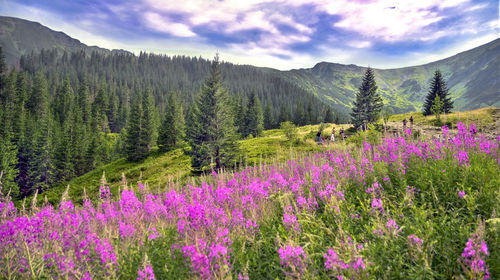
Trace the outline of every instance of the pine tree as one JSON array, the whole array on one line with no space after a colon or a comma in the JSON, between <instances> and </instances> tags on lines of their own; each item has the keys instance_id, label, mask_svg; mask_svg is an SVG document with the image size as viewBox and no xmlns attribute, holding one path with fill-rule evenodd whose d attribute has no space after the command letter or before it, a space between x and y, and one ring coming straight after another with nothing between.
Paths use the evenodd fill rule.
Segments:
<instances>
[{"instance_id":1,"label":"pine tree","mask_svg":"<svg viewBox=\"0 0 500 280\"><path fill-rule=\"evenodd\" d=\"M0 123L0 172L3 172L2 181L3 188L11 192L12 196L17 198L19 195L19 188L14 179L18 176L17 162L18 163L17 155L18 151L14 137L14 130L13 126L14 122L14 115L16 92L15 88L16 76L14 71L12 71L7 78L4 72L6 69L2 67L3 61L3 54L0 52L0 80Z\"/></svg>"},{"instance_id":2,"label":"pine tree","mask_svg":"<svg viewBox=\"0 0 500 280\"><path fill-rule=\"evenodd\" d=\"M142 103L143 101L142 107L143 111L142 120L141 139L142 138L141 142L143 142L145 146L146 153L150 151L156 143L158 138L158 122L156 113L155 102L150 87L143 94Z\"/></svg>"},{"instance_id":3,"label":"pine tree","mask_svg":"<svg viewBox=\"0 0 500 280\"><path fill-rule=\"evenodd\" d=\"M283 122L290 121L291 119L291 114L289 108L288 108L284 105L282 105L280 109L280 112L278 118L278 125L282 123Z\"/></svg>"},{"instance_id":4,"label":"pine tree","mask_svg":"<svg viewBox=\"0 0 500 280\"><path fill-rule=\"evenodd\" d=\"M264 129L266 129L266 130L275 128L275 123L272 109L270 103L271 102L268 102L264 110Z\"/></svg>"},{"instance_id":5,"label":"pine tree","mask_svg":"<svg viewBox=\"0 0 500 280\"><path fill-rule=\"evenodd\" d=\"M101 82L101 84L92 106L93 122L93 127L98 127L99 131L107 133L109 129L109 125L108 120L107 113L109 109L109 102L106 91L104 82Z\"/></svg>"},{"instance_id":6,"label":"pine tree","mask_svg":"<svg viewBox=\"0 0 500 280\"><path fill-rule=\"evenodd\" d=\"M369 67L365 72L363 79L362 85L359 87L359 91L356 95L356 99L353 104L353 108L351 114L352 122L356 128L363 125L377 121L380 112L383 106L383 102L381 96L377 92L377 87L374 75L374 71Z\"/></svg>"},{"instance_id":7,"label":"pine tree","mask_svg":"<svg viewBox=\"0 0 500 280\"><path fill-rule=\"evenodd\" d=\"M436 94L440 96L440 100L443 104L441 109L441 113L450 113L453 108L453 102L452 102L445 82L440 71L436 70L433 78L431 82L430 89L428 93L424 102L423 114L426 116L433 114L431 108L434 102Z\"/></svg>"},{"instance_id":8,"label":"pine tree","mask_svg":"<svg viewBox=\"0 0 500 280\"><path fill-rule=\"evenodd\" d=\"M33 89L31 97L32 112L33 112L31 121L34 128L32 149L33 157L29 165L30 180L33 185L33 189L30 189L28 194L34 192L36 188L40 191L46 189L51 185L53 178L53 163L52 159L53 145L53 125L49 107L49 99L46 79L44 74L38 72L33 85Z\"/></svg>"},{"instance_id":9,"label":"pine tree","mask_svg":"<svg viewBox=\"0 0 500 280\"><path fill-rule=\"evenodd\" d=\"M243 136L246 137L250 135L257 136L261 136L263 129L263 113L261 103L259 97L253 92L252 92L249 99L248 105L248 109L245 115L244 126L245 127Z\"/></svg>"},{"instance_id":10,"label":"pine tree","mask_svg":"<svg viewBox=\"0 0 500 280\"><path fill-rule=\"evenodd\" d=\"M159 131L158 144L159 149L164 152L169 151L178 147L185 137L185 125L183 111L182 106L173 92L168 99L168 105L166 113L163 121Z\"/></svg>"},{"instance_id":11,"label":"pine tree","mask_svg":"<svg viewBox=\"0 0 500 280\"><path fill-rule=\"evenodd\" d=\"M247 107L245 98L244 97L240 97L235 103L234 116L234 125L235 125L237 129L237 133L241 134L244 138L245 136L245 132L246 128L245 127L245 119L247 111Z\"/></svg>"},{"instance_id":12,"label":"pine tree","mask_svg":"<svg viewBox=\"0 0 500 280\"><path fill-rule=\"evenodd\" d=\"M196 101L196 105L190 109L189 123L187 132L190 146L191 146L192 166L195 171L204 171L211 167L218 169L231 166L238 149L236 138L236 129L234 126L234 120L228 97L227 91L222 84L222 81L218 53L212 62L210 75L203 84L201 92ZM201 129L193 130L190 126L196 126Z\"/></svg>"},{"instance_id":13,"label":"pine tree","mask_svg":"<svg viewBox=\"0 0 500 280\"><path fill-rule=\"evenodd\" d=\"M53 107L53 113L56 118L58 124L62 125L68 117L70 111L73 103L74 93L68 78L66 78L63 82L62 86L57 92L53 102L52 101Z\"/></svg>"},{"instance_id":14,"label":"pine tree","mask_svg":"<svg viewBox=\"0 0 500 280\"><path fill-rule=\"evenodd\" d=\"M192 149L187 153L191 156L191 165L197 168L197 170L201 170L202 166L205 166L210 163L207 161L205 152L206 148L206 144L204 145L203 141L207 141L203 136L206 130L206 126L202 125L199 120L200 112L196 102L193 102L189 108L187 113L186 124L186 138L188 142Z\"/></svg>"},{"instance_id":15,"label":"pine tree","mask_svg":"<svg viewBox=\"0 0 500 280\"><path fill-rule=\"evenodd\" d=\"M148 151L148 139L143 139L143 134L145 129L144 120L143 103L141 97L135 97L132 103L131 111L129 117L127 129L126 150L127 157L129 161L139 161L145 158Z\"/></svg>"},{"instance_id":16,"label":"pine tree","mask_svg":"<svg viewBox=\"0 0 500 280\"><path fill-rule=\"evenodd\" d=\"M16 86L17 98L16 104L17 103L15 122L14 129L14 137L18 150L17 156L18 162L17 164L18 174L16 178L16 182L19 187L21 196L24 196L25 190L30 190L29 181L29 161L32 155L31 152L31 133L32 129L28 129L27 125L28 123L28 116L25 108L27 96L27 85L25 72L18 75Z\"/></svg>"},{"instance_id":17,"label":"pine tree","mask_svg":"<svg viewBox=\"0 0 500 280\"><path fill-rule=\"evenodd\" d=\"M316 111L314 110L313 109L312 101L310 99L309 101L306 109L305 118L305 124L315 124L317 121L317 109Z\"/></svg>"},{"instance_id":18,"label":"pine tree","mask_svg":"<svg viewBox=\"0 0 500 280\"><path fill-rule=\"evenodd\" d=\"M82 112L82 118L84 123L89 124L90 124L91 120L92 110L91 112L90 96L89 89L87 81L84 78L80 83L78 89L77 103Z\"/></svg>"},{"instance_id":19,"label":"pine tree","mask_svg":"<svg viewBox=\"0 0 500 280\"><path fill-rule=\"evenodd\" d=\"M331 108L329 107L331 106L328 106L326 111L325 114L324 122L327 123L334 123L335 121L335 117Z\"/></svg>"},{"instance_id":20,"label":"pine tree","mask_svg":"<svg viewBox=\"0 0 500 280\"><path fill-rule=\"evenodd\" d=\"M295 111L294 118L293 122L297 125L300 126L302 126L306 124L307 122L307 117L303 107L304 107L301 101L300 103L300 100Z\"/></svg>"}]
</instances>

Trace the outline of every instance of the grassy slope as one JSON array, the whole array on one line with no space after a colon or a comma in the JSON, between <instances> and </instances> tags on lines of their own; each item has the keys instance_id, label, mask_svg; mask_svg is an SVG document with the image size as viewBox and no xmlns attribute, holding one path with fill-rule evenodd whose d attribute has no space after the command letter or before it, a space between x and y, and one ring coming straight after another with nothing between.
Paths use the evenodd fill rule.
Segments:
<instances>
[{"instance_id":1,"label":"grassy slope","mask_svg":"<svg viewBox=\"0 0 500 280\"><path fill-rule=\"evenodd\" d=\"M148 183L151 189L162 188L170 182L179 180L183 183L187 181L190 174L190 157L184 154L183 149L180 148L166 153L154 151L143 162L132 163L123 158L98 168L79 177L73 179L66 184L58 186L46 191L37 198L39 202L43 201L46 195L48 201L54 205L58 204L64 191L69 183L69 196L74 202L81 203L84 190L90 198L98 197L100 180L104 172L112 193L117 194L121 181L121 173L125 174L129 185L136 186L142 173L143 181ZM323 149L315 144L313 138L319 126L315 124L298 128L298 138L302 141L288 141L280 129L264 131L263 136L240 141L240 156L238 161L245 165L255 165L263 162L284 161L290 158L290 153L305 153ZM325 136L331 130L331 125L324 129Z\"/></svg>"},{"instance_id":2,"label":"grassy slope","mask_svg":"<svg viewBox=\"0 0 500 280\"><path fill-rule=\"evenodd\" d=\"M184 154L181 148L165 153L154 151L143 162L132 163L123 158L101 167L79 177L73 179L66 184L58 186L46 191L38 197L39 203L47 196L48 201L53 204L58 204L64 191L69 183L69 195L76 203L81 203L84 187L88 196L92 198L98 196L100 180L104 171L112 193L117 194L121 181L121 173L125 174L129 185L136 186L142 173L143 181L148 183L151 189L162 188L170 182L175 182L179 180L184 183L188 182L190 174L190 157ZM288 141L280 129L264 131L263 136L240 141L240 155L238 162L243 165L257 165L262 162L285 161L297 153L306 153L326 149L315 144L314 138L319 126L314 124L298 128L298 138L302 141ZM458 121L469 123L476 123L480 128L494 121L492 114L498 111L498 108L489 107L470 111L453 113L442 117L443 121L448 121L454 124ZM421 112L414 112L390 116L390 122L400 122L405 118L409 119L412 114L416 125L431 125L435 116L424 117ZM322 135L327 138L331 130L332 124L327 124ZM341 126L337 125L337 134ZM346 128L351 125L342 125Z\"/></svg>"},{"instance_id":3,"label":"grassy slope","mask_svg":"<svg viewBox=\"0 0 500 280\"><path fill-rule=\"evenodd\" d=\"M484 125L492 123L494 121L493 114L500 109L493 107L487 107L470 111L460 112L453 112L449 114L443 114L440 119L444 122L450 122L455 125L459 121L467 123L475 123L479 127L483 127ZM401 122L405 117L408 121L411 115L413 116L415 125L433 125L435 119L435 115L423 116L422 112L409 112L411 113L400 114L391 116L389 120L391 122Z\"/></svg>"}]
</instances>

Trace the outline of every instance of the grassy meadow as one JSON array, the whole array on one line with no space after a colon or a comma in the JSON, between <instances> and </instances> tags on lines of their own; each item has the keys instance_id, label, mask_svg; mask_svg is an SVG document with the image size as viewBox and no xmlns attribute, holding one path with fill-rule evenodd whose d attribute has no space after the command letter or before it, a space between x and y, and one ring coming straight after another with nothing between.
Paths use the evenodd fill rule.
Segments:
<instances>
[{"instance_id":1,"label":"grassy meadow","mask_svg":"<svg viewBox=\"0 0 500 280\"><path fill-rule=\"evenodd\" d=\"M46 278L87 279L401 279L494 279L500 277L500 191L499 139L489 140L475 133L475 126L458 123L458 130L453 133L444 128L442 140L416 139L409 134L402 137L381 139L370 137L361 145L339 143L328 147L318 146L308 137L317 127L311 126L298 129L298 140L287 140L279 130L267 131L264 137L241 141L246 163L236 172L214 172L195 180L187 175L189 160L180 150L161 155L154 154L138 166L118 161L74 181L57 206L41 203L16 209L8 198L4 198L0 208L1 277L7 279ZM80 207L70 199L82 197L74 188L84 185L87 192ZM109 183L98 185L104 169ZM128 184L120 183L121 172L125 172ZM142 182L136 183L142 170Z\"/></svg>"}]
</instances>

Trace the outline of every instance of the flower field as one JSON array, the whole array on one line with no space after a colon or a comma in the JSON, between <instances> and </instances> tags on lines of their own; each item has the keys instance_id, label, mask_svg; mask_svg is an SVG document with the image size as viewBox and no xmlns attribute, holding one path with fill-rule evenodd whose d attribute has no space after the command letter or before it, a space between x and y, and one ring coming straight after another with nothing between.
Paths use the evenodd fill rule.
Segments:
<instances>
[{"instance_id":1,"label":"flower field","mask_svg":"<svg viewBox=\"0 0 500 280\"><path fill-rule=\"evenodd\" d=\"M467 127L459 122L457 132L452 133L444 127L440 138L421 142L414 139L408 130L406 137L381 139L376 143L365 143L361 149L338 149L291 159L287 163L256 166L234 173L211 174L198 186L169 186L164 192L154 192L141 183L133 190L126 187L114 198L106 186L101 186L101 198L96 201L85 199L83 205L77 207L65 196L59 207L32 205L31 209L15 209L7 195L0 203L0 278L9 279L312 279L500 279L500 177L499 136L495 141L478 136L474 125Z\"/></svg>"}]
</instances>

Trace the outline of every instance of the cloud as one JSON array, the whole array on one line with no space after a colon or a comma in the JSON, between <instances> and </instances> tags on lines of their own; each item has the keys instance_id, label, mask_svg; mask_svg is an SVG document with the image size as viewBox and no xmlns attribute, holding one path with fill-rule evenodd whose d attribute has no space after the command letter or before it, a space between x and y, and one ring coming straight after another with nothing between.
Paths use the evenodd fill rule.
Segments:
<instances>
[{"instance_id":1,"label":"cloud","mask_svg":"<svg viewBox=\"0 0 500 280\"><path fill-rule=\"evenodd\" d=\"M251 63L279 68L290 67L308 67L320 60L348 63L370 64L374 67L390 67L415 64L415 61L423 61L433 53L443 53L467 42L478 42L478 38L499 37L498 0L425 0L413 1L391 0L220 0L88 0L84 2L60 0L26 0L21 3L14 0L4 0L6 4L0 7L2 13L38 21L56 30L61 30L87 44L113 48L142 49L171 54L206 55L217 50L240 63Z\"/></svg>"},{"instance_id":2,"label":"cloud","mask_svg":"<svg viewBox=\"0 0 500 280\"><path fill-rule=\"evenodd\" d=\"M160 14L152 12L147 12L144 16L145 21L147 26L157 31L170 34L179 37L192 37L197 34L193 33L188 25L182 23L178 23L171 21L166 17L162 17Z\"/></svg>"}]
</instances>

